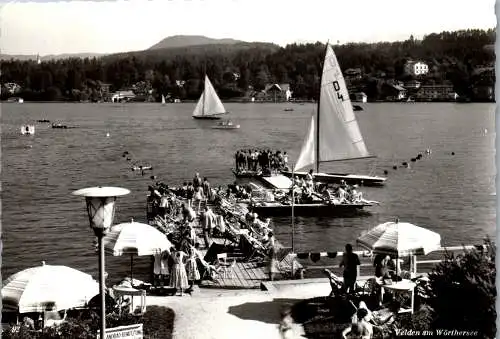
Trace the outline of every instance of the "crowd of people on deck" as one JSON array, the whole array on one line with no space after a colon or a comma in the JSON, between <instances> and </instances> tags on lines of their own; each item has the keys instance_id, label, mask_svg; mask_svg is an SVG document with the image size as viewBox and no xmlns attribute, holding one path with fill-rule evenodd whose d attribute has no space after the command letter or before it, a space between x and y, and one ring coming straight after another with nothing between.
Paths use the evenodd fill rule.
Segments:
<instances>
[{"instance_id":1,"label":"crowd of people on deck","mask_svg":"<svg viewBox=\"0 0 500 339\"><path fill-rule=\"evenodd\" d=\"M288 155L286 151L282 152L279 150L273 151L269 149L260 150L256 149L244 149L236 151L235 156L236 172L250 172L275 173L288 168Z\"/></svg>"},{"instance_id":2,"label":"crowd of people on deck","mask_svg":"<svg viewBox=\"0 0 500 339\"><path fill-rule=\"evenodd\" d=\"M362 192L358 191L358 185L348 185L343 179L339 185L323 184L315 183L313 179L313 170L310 170L303 180L296 175L293 180L292 188L287 195L290 200L292 199L292 189L295 201L295 203L310 203L316 201L322 201L335 204L344 204L368 202L363 199Z\"/></svg>"},{"instance_id":3,"label":"crowd of people on deck","mask_svg":"<svg viewBox=\"0 0 500 339\"><path fill-rule=\"evenodd\" d=\"M202 279L214 279L218 272L217 264L206 262L200 251L200 246L204 245L205 250L209 248L214 237L229 239L237 243L243 229L247 241L269 259L269 269L270 279L274 278L276 262L274 258L275 239L272 231L269 226L270 218L263 222L259 220L257 214L249 212L245 209L238 213L229 211L227 206L218 208L218 214L213 211L209 204L225 198L222 189L217 190L212 189L207 178L201 179L197 172L192 182L185 182L181 187L171 188L163 183L158 183L154 186L148 186L149 194L147 200L147 218L149 223L156 226L165 233L174 246L168 250L154 256L154 286L167 286L174 287L181 295ZM202 231L197 234L196 230ZM231 218L231 222L226 221Z\"/></svg>"},{"instance_id":4,"label":"crowd of people on deck","mask_svg":"<svg viewBox=\"0 0 500 339\"><path fill-rule=\"evenodd\" d=\"M292 196L296 204L302 203L325 202L335 204L368 203L378 203L364 199L362 192L358 191L358 185L352 185L346 184L344 180L339 184L327 184L315 183L312 178L312 174L308 173L304 179L297 176L293 180L291 188L288 192L281 190L264 190L254 189L249 185L239 184L236 182L227 186L225 193L225 197L233 197L241 201L249 200L271 202L277 201L287 203L291 202Z\"/></svg>"}]
</instances>

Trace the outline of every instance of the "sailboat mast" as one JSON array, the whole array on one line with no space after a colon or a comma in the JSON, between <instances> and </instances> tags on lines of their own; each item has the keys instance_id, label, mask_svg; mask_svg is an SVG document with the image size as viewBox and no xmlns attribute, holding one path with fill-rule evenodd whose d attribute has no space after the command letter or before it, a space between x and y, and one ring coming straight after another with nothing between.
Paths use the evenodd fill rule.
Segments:
<instances>
[{"instance_id":1,"label":"sailboat mast","mask_svg":"<svg viewBox=\"0 0 500 339\"><path fill-rule=\"evenodd\" d=\"M321 70L319 86L320 86L320 91L318 99L317 109L316 126L316 152L315 161L316 173L320 172L319 171L319 165L320 159L319 161L320 149L320 105L321 97L322 81L324 64L323 62L323 66ZM328 46L329 40L328 40L325 47L325 56L328 49Z\"/></svg>"},{"instance_id":2,"label":"sailboat mast","mask_svg":"<svg viewBox=\"0 0 500 339\"><path fill-rule=\"evenodd\" d=\"M205 105L206 87L206 82L207 78L206 71L206 59L204 62L204 72L205 76L204 81L203 97L202 106L202 115L205 115Z\"/></svg>"}]
</instances>

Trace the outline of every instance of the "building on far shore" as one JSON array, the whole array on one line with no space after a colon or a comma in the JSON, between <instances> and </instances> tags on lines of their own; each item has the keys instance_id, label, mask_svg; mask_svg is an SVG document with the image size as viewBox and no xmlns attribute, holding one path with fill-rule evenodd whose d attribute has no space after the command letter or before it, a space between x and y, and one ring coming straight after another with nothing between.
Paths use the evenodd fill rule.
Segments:
<instances>
[{"instance_id":1,"label":"building on far shore","mask_svg":"<svg viewBox=\"0 0 500 339\"><path fill-rule=\"evenodd\" d=\"M367 101L367 95L363 92L356 92L351 95L351 101L356 102L366 103Z\"/></svg>"},{"instance_id":2,"label":"building on far shore","mask_svg":"<svg viewBox=\"0 0 500 339\"><path fill-rule=\"evenodd\" d=\"M267 84L262 92L263 95L257 96L258 98L263 99L267 101L276 101L274 102L283 101L289 101L292 97L292 92L290 88L290 84L278 84Z\"/></svg>"},{"instance_id":3,"label":"building on far shore","mask_svg":"<svg viewBox=\"0 0 500 339\"><path fill-rule=\"evenodd\" d=\"M112 94L111 99L112 102L117 102L128 101L132 100L137 96L130 90L120 90L122 91L118 91Z\"/></svg>"},{"instance_id":4,"label":"building on far shore","mask_svg":"<svg viewBox=\"0 0 500 339\"><path fill-rule=\"evenodd\" d=\"M389 101L401 101L405 99L407 95L407 90L403 87L398 84L386 83L384 83L381 88L382 92L382 97Z\"/></svg>"},{"instance_id":5,"label":"building on far shore","mask_svg":"<svg viewBox=\"0 0 500 339\"><path fill-rule=\"evenodd\" d=\"M453 85L449 84L437 84L435 85L425 85L421 86L419 90L415 95L418 100L425 101L453 101L458 99L458 94L454 90Z\"/></svg>"},{"instance_id":6,"label":"building on far shore","mask_svg":"<svg viewBox=\"0 0 500 339\"><path fill-rule=\"evenodd\" d=\"M405 83L404 86L407 90L415 90L419 89L421 85L420 81L414 80L410 80Z\"/></svg>"},{"instance_id":7,"label":"building on far shore","mask_svg":"<svg viewBox=\"0 0 500 339\"><path fill-rule=\"evenodd\" d=\"M420 61L416 61L411 60L407 61L404 67L405 73L410 75L417 76L424 75L428 74L429 70L429 68L427 64L423 62Z\"/></svg>"}]
</instances>

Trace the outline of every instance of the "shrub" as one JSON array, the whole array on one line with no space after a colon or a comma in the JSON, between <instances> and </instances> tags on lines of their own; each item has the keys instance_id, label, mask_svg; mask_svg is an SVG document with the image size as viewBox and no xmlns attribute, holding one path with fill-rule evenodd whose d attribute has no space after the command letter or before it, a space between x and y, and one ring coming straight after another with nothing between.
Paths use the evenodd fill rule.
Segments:
<instances>
[{"instance_id":1,"label":"shrub","mask_svg":"<svg viewBox=\"0 0 500 339\"><path fill-rule=\"evenodd\" d=\"M495 261L496 253L495 245L487 239L485 249L464 250L464 254L456 255L445 253L445 259L442 263L438 264L429 276L431 291L429 302L435 313L433 328L478 331L480 337L494 338L496 334L496 313L495 309L496 291L495 279L496 273Z\"/></svg>"},{"instance_id":2,"label":"shrub","mask_svg":"<svg viewBox=\"0 0 500 339\"><path fill-rule=\"evenodd\" d=\"M58 326L45 328L42 332L27 329L26 327L22 327L12 330L5 329L2 333L2 338L11 339L53 339L66 338L95 339L96 335L99 330L99 317L94 311L85 312L73 318L68 318L65 322ZM130 325L139 323L143 323L144 338L147 339L159 338L172 339L173 325L175 314L173 310L167 307L149 306L146 313L141 316L136 316L126 313L119 315L115 313L108 314L106 318L106 326L110 328L114 327Z\"/></svg>"}]
</instances>

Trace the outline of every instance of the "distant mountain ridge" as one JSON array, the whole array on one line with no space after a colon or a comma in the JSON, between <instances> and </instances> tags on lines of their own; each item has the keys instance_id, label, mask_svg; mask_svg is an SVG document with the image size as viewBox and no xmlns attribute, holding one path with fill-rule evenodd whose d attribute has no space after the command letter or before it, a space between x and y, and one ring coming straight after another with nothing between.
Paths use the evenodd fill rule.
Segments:
<instances>
[{"instance_id":1,"label":"distant mountain ridge","mask_svg":"<svg viewBox=\"0 0 500 339\"><path fill-rule=\"evenodd\" d=\"M149 50L185 47L193 46L210 45L214 44L221 45L230 44L245 43L245 41L237 40L229 38L219 39L210 38L205 36L197 35L174 35L176 36L171 36L164 39L149 48Z\"/></svg>"},{"instance_id":2,"label":"distant mountain ridge","mask_svg":"<svg viewBox=\"0 0 500 339\"><path fill-rule=\"evenodd\" d=\"M40 56L41 61L45 61L62 59L75 58L88 58L105 56L107 54L99 53L66 53L64 54L50 55ZM23 61L34 60L38 59L36 54L30 55L18 55L0 54L0 60L6 60L15 59Z\"/></svg>"},{"instance_id":3,"label":"distant mountain ridge","mask_svg":"<svg viewBox=\"0 0 500 339\"><path fill-rule=\"evenodd\" d=\"M219 39L211 38L200 35L176 35L165 38L147 49L138 51L129 51L105 54L106 53L69 53L54 55L46 55L40 57L41 61L45 61L72 58L86 58L110 56L119 56L144 54L148 55L152 53L164 53L171 54L175 50L182 53L187 52L186 48L193 48L197 50L201 49L206 50L217 49L224 46L233 49L244 49L251 45L271 46L275 45L271 43L249 42L229 38ZM0 60L6 60L15 59L23 61L33 60L37 60L37 55L18 55L0 54Z\"/></svg>"}]
</instances>

